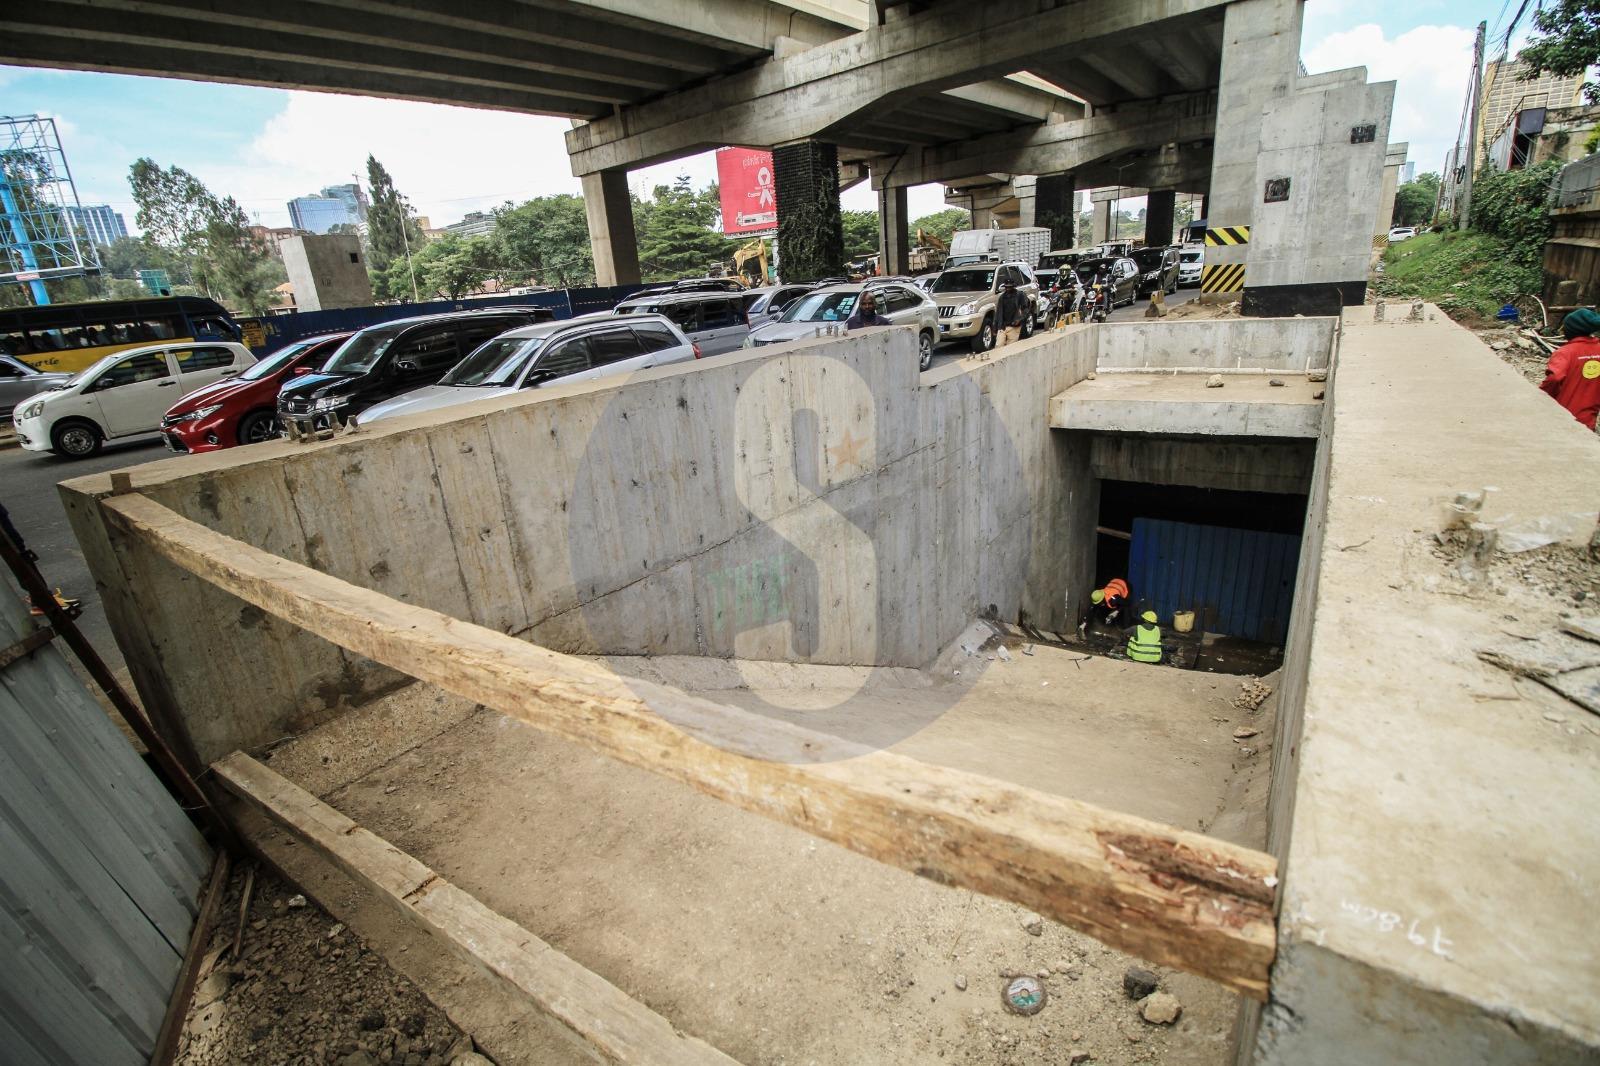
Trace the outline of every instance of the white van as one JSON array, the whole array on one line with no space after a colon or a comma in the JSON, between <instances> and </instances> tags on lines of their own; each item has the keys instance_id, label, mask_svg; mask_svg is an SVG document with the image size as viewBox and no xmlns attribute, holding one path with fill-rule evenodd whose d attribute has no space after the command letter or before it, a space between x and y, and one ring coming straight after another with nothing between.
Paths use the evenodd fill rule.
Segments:
<instances>
[{"instance_id":1,"label":"white van","mask_svg":"<svg viewBox=\"0 0 1600 1066\"><path fill-rule=\"evenodd\" d=\"M66 384L17 406L14 425L22 448L34 451L49 451L70 458L84 458L98 453L105 442L157 436L163 414L186 394L247 369L257 361L244 345L234 342L184 341L123 350L105 357L71 378Z\"/></svg>"}]
</instances>

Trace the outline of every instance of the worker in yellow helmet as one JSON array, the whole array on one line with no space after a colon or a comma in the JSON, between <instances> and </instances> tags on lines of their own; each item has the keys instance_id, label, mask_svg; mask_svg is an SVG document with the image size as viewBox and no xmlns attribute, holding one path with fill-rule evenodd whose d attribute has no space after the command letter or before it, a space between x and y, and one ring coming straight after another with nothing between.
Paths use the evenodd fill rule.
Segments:
<instances>
[{"instance_id":1,"label":"worker in yellow helmet","mask_svg":"<svg viewBox=\"0 0 1600 1066\"><path fill-rule=\"evenodd\" d=\"M1135 661L1156 664L1161 663L1163 652L1157 614L1152 610L1145 610L1140 617L1140 622L1130 630L1127 646L1128 657Z\"/></svg>"}]
</instances>

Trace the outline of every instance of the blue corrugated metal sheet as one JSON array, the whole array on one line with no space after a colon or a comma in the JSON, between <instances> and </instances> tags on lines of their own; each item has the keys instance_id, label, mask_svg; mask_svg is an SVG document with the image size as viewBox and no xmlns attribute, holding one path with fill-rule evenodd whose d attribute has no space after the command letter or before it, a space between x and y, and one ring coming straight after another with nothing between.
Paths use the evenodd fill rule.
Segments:
<instances>
[{"instance_id":1,"label":"blue corrugated metal sheet","mask_svg":"<svg viewBox=\"0 0 1600 1066\"><path fill-rule=\"evenodd\" d=\"M1208 631L1279 645L1287 634L1300 546L1299 536L1141 518L1133 523L1128 580L1135 603L1152 605L1165 625L1176 611L1192 610Z\"/></svg>"}]
</instances>

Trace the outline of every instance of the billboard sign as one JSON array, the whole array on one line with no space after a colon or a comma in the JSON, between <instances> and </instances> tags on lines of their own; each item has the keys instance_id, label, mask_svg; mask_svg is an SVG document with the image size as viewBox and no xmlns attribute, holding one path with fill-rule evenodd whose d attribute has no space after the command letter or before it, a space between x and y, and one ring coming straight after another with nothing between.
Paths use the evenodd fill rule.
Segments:
<instances>
[{"instance_id":1,"label":"billboard sign","mask_svg":"<svg viewBox=\"0 0 1600 1066\"><path fill-rule=\"evenodd\" d=\"M777 223L775 182L772 154L764 150L731 147L719 149L716 156L724 233L731 236L737 235L775 232Z\"/></svg>"}]
</instances>

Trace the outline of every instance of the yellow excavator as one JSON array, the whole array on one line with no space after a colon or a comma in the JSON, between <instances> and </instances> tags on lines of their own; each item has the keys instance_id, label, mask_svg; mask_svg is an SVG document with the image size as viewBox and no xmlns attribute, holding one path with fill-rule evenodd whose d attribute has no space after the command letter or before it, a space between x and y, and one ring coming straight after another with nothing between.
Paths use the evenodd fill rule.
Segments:
<instances>
[{"instance_id":1,"label":"yellow excavator","mask_svg":"<svg viewBox=\"0 0 1600 1066\"><path fill-rule=\"evenodd\" d=\"M735 275L750 285L744 270L745 265L753 259L757 261L759 268L758 280L755 281L754 285L766 285L769 280L769 263L765 239L758 238L736 250L733 258Z\"/></svg>"},{"instance_id":2,"label":"yellow excavator","mask_svg":"<svg viewBox=\"0 0 1600 1066\"><path fill-rule=\"evenodd\" d=\"M911 253L909 266L913 273L918 274L941 269L948 254L948 244L936 234L917 228L915 235L915 245Z\"/></svg>"}]
</instances>

